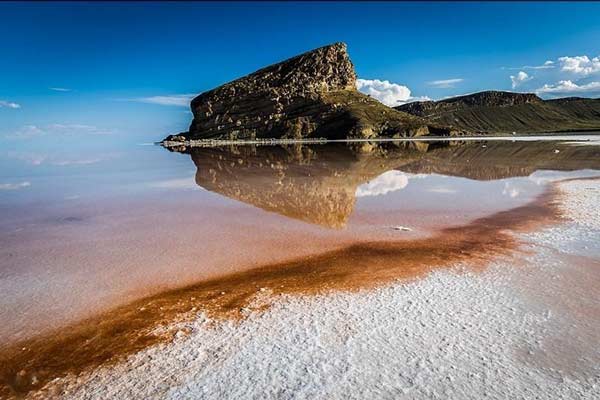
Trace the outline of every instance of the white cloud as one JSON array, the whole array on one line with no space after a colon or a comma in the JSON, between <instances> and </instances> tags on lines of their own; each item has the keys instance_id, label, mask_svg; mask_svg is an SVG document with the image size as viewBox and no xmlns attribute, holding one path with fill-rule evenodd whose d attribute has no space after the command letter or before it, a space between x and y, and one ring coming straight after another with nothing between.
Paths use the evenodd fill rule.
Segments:
<instances>
[{"instance_id":1,"label":"white cloud","mask_svg":"<svg viewBox=\"0 0 600 400\"><path fill-rule=\"evenodd\" d=\"M581 56L568 57L570 56L560 57L558 60L561 67L561 71L571 73L576 75L585 76L596 73L600 72L600 56L590 59L588 56L585 55Z\"/></svg>"},{"instance_id":2,"label":"white cloud","mask_svg":"<svg viewBox=\"0 0 600 400\"><path fill-rule=\"evenodd\" d=\"M427 82L427 85L438 88L453 88L457 85L456 84L460 83L464 81L464 79L460 78L451 78L453 79L436 80Z\"/></svg>"},{"instance_id":3,"label":"white cloud","mask_svg":"<svg viewBox=\"0 0 600 400\"><path fill-rule=\"evenodd\" d=\"M11 134L7 135L8 138L25 139L42 136L51 135L62 136L85 135L108 135L116 133L110 129L100 128L95 126L82 124L51 124L43 127L39 127L35 125L26 125Z\"/></svg>"},{"instance_id":4,"label":"white cloud","mask_svg":"<svg viewBox=\"0 0 600 400\"><path fill-rule=\"evenodd\" d=\"M598 80L592 81L591 77L595 75L600 75L600 56L594 57L590 57L586 55L581 55L577 56L569 56L559 57L555 60L547 60L541 65L519 67L519 73L510 76L513 90L524 83L534 78L524 71L528 69L542 70L554 68L554 71L540 71L536 76L537 79L556 83L547 83L535 90L538 95L553 95L558 98L562 95L585 94L589 96L600 95L600 83Z\"/></svg>"},{"instance_id":5,"label":"white cloud","mask_svg":"<svg viewBox=\"0 0 600 400\"><path fill-rule=\"evenodd\" d=\"M169 106L180 106L189 107L190 103L193 98L197 96L196 94L176 94L172 95L158 96L143 97L128 99L130 101L152 104L162 105Z\"/></svg>"},{"instance_id":6,"label":"white cloud","mask_svg":"<svg viewBox=\"0 0 600 400\"><path fill-rule=\"evenodd\" d=\"M376 178L366 183L361 185L357 188L355 193L356 197L362 197L382 195L405 188L408 184L408 176L402 172L393 170L392 171L388 171L380 175Z\"/></svg>"},{"instance_id":7,"label":"white cloud","mask_svg":"<svg viewBox=\"0 0 600 400\"><path fill-rule=\"evenodd\" d=\"M541 94L562 94L585 93L600 93L600 82L591 82L587 84L579 85L575 83L570 80L563 80L553 85L546 84L542 87L536 90L536 93Z\"/></svg>"},{"instance_id":8,"label":"white cloud","mask_svg":"<svg viewBox=\"0 0 600 400\"><path fill-rule=\"evenodd\" d=\"M600 56L594 57L590 57L586 55L582 55L578 56L567 56L559 57L556 61L552 60L548 60L540 65L526 65L514 68L511 67L502 69L517 70L523 71L526 70L543 70L556 68L558 67L560 72L567 73L575 76L582 77L588 76L594 74L600 73Z\"/></svg>"},{"instance_id":9,"label":"white cloud","mask_svg":"<svg viewBox=\"0 0 600 400\"><path fill-rule=\"evenodd\" d=\"M3 107L15 109L17 109L21 108L21 105L17 103L8 101L0 100L0 108Z\"/></svg>"},{"instance_id":10,"label":"white cloud","mask_svg":"<svg viewBox=\"0 0 600 400\"><path fill-rule=\"evenodd\" d=\"M71 89L59 87L50 87L49 90L60 92L69 92L73 90Z\"/></svg>"},{"instance_id":11,"label":"white cloud","mask_svg":"<svg viewBox=\"0 0 600 400\"><path fill-rule=\"evenodd\" d=\"M519 67L514 67L504 68L502 69L515 70L539 70L550 69L555 68L555 62L551 60L547 60L541 65L526 65Z\"/></svg>"},{"instance_id":12,"label":"white cloud","mask_svg":"<svg viewBox=\"0 0 600 400\"><path fill-rule=\"evenodd\" d=\"M417 97L412 97L408 100L411 102L429 101L433 100L430 97L426 96L419 96Z\"/></svg>"},{"instance_id":13,"label":"white cloud","mask_svg":"<svg viewBox=\"0 0 600 400\"><path fill-rule=\"evenodd\" d=\"M372 80L366 79L357 79L356 84L357 89L363 93L371 96L386 105L391 106L395 106L400 105L412 100L410 89L408 87L390 82L386 80L382 81L377 79Z\"/></svg>"},{"instance_id":14,"label":"white cloud","mask_svg":"<svg viewBox=\"0 0 600 400\"><path fill-rule=\"evenodd\" d=\"M523 71L519 71L519 73L515 76L511 75L510 77L512 84L512 88L514 89L521 85L523 83L532 79L532 77L527 74L527 73Z\"/></svg>"},{"instance_id":15,"label":"white cloud","mask_svg":"<svg viewBox=\"0 0 600 400\"><path fill-rule=\"evenodd\" d=\"M31 186L31 183L27 181L23 181L25 182L13 183L1 183L0 186L0 190L16 190Z\"/></svg>"}]
</instances>

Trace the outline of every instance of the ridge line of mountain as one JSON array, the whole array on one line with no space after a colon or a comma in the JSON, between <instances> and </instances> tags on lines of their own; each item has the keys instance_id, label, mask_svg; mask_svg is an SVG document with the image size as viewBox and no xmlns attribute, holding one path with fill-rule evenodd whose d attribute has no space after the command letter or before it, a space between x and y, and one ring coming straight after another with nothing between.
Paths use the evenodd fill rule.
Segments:
<instances>
[{"instance_id":1,"label":"ridge line of mountain","mask_svg":"<svg viewBox=\"0 0 600 400\"><path fill-rule=\"evenodd\" d=\"M394 108L457 129L466 129L478 134L536 133L555 132L568 132L600 130L600 99L569 97L545 100L532 93L521 93L502 91L484 91L435 101L424 101L408 103Z\"/></svg>"},{"instance_id":2,"label":"ridge line of mountain","mask_svg":"<svg viewBox=\"0 0 600 400\"><path fill-rule=\"evenodd\" d=\"M447 137L510 133L533 133L600 129L600 100L576 98L544 100L534 94L496 91L486 91L437 101L415 102L392 108L357 90L355 69L344 43L334 43L304 53L264 68L200 94L191 101L191 110L194 116L188 131L169 136L162 142L166 147L177 148L192 141L238 141L284 140L295 141L394 138L438 136Z\"/></svg>"}]
</instances>

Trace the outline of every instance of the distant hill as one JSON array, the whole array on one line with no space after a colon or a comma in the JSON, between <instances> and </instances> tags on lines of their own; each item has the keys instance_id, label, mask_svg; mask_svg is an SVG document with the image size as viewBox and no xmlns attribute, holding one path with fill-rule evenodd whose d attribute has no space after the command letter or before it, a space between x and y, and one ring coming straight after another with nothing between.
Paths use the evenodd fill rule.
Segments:
<instances>
[{"instance_id":1,"label":"distant hill","mask_svg":"<svg viewBox=\"0 0 600 400\"><path fill-rule=\"evenodd\" d=\"M395 108L400 111L406 112L427 119L431 122L473 132L490 134L559 132L574 131L600 130L600 99L591 99L574 97L551 100L544 100L532 93L517 93L498 91L485 91L477 93L436 101L413 102Z\"/></svg>"}]
</instances>

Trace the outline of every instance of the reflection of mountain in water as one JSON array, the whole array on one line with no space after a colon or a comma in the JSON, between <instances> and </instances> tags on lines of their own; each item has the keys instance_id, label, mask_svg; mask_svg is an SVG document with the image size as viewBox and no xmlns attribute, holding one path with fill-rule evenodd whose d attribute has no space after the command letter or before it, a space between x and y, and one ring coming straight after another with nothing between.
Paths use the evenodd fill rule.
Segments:
<instances>
[{"instance_id":1,"label":"reflection of mountain in water","mask_svg":"<svg viewBox=\"0 0 600 400\"><path fill-rule=\"evenodd\" d=\"M193 160L197 167L196 180L197 184L209 190L246 203L289 217L311 223L339 229L345 225L354 207L356 190L358 186L397 166L401 159L411 154L418 154L418 151L398 150L392 152L380 147L374 148L368 147L369 152L356 151L346 145L284 146L246 146L223 148L204 148L194 149L191 154Z\"/></svg>"},{"instance_id":2,"label":"reflection of mountain in water","mask_svg":"<svg viewBox=\"0 0 600 400\"><path fill-rule=\"evenodd\" d=\"M583 169L600 169L600 146L592 145L570 145L559 142L543 141L532 142L506 141L471 142L464 142L460 145L429 151L418 159L404 164L397 168L404 172L448 175L478 180L489 180L528 176L538 170L569 171Z\"/></svg>"},{"instance_id":3,"label":"reflection of mountain in water","mask_svg":"<svg viewBox=\"0 0 600 400\"><path fill-rule=\"evenodd\" d=\"M600 169L600 154L597 146L569 146L553 142L437 142L389 143L384 145L364 144L357 147L343 144L306 146L247 146L192 149L191 156L197 168L196 183L206 189L260 208L306 222L340 229L345 225L354 207L358 187L391 170L413 173L435 173L481 180L499 179L517 176L527 176L539 169L563 170ZM389 189L366 185L369 190L385 191ZM394 179L393 172L383 176L384 180ZM391 185L401 186L402 182L395 180ZM364 187L357 193L364 196Z\"/></svg>"}]
</instances>

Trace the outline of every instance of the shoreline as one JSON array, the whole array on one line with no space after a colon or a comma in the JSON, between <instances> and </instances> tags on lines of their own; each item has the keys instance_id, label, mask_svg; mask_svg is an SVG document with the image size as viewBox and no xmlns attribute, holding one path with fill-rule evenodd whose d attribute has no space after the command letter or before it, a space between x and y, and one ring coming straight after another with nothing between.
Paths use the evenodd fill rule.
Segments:
<instances>
[{"instance_id":1,"label":"shoreline","mask_svg":"<svg viewBox=\"0 0 600 400\"><path fill-rule=\"evenodd\" d=\"M515 237L523 243L516 252L493 258L482 271L473 271L469 264L458 262L452 268L433 271L422 279L391 281L373 288L312 294L284 295L264 309L269 293L264 293L255 300L256 308L242 320L218 320L199 312L192 320L180 320L158 326L156 332L173 332L169 341L142 350L116 363L106 363L77 375L54 380L42 389L29 394L27 398L48 398L85 399L91 393L102 393L106 399L121 399L135 391L145 398L169 398L180 396L193 398L292 397L300 391L305 397L364 398L375 392L385 397L436 398L505 398L537 396L541 399L566 398L596 398L600 393L597 378L600 369L593 361L600 353L592 348L598 337L598 320L590 317L600 312L600 304L594 301L594 285L600 277L592 264L573 264L572 259L581 249L554 243L576 240L579 223L591 223L587 241L592 240L600 225L599 214L589 218L599 186L588 181L600 178L565 179L555 183L559 202L554 204L568 219L532 232L516 233ZM580 207L585 198L585 213ZM499 381L511 383L498 386Z\"/></svg>"},{"instance_id":2,"label":"shoreline","mask_svg":"<svg viewBox=\"0 0 600 400\"><path fill-rule=\"evenodd\" d=\"M449 136L437 137L433 136L419 137L395 138L379 138L365 139L361 138L351 139L334 139L318 138L296 139L264 139L242 140L212 139L202 139L194 140L174 141L163 140L154 144L170 149L175 149L178 147L212 147L238 145L284 145L307 144L350 143L379 143L426 142L463 141L502 141L506 140L515 141L541 141L545 140L549 141L558 140L572 140L575 136L586 142L600 140L600 133L596 134L584 133L589 131L568 132L564 132L524 135L523 134L511 136L504 135L478 136Z\"/></svg>"},{"instance_id":3,"label":"shoreline","mask_svg":"<svg viewBox=\"0 0 600 400\"><path fill-rule=\"evenodd\" d=\"M528 230L559 219L555 203L556 190L551 183L545 193L532 202L520 207L481 218L465 226L446 228L428 238L385 243L374 242L360 243L338 250L290 261L261 267L151 296L39 337L24 341L3 350L0 359L2 367L0 392L9 395L23 394L41 387L53 379L69 374L76 374L97 366L111 364L152 345L172 341L177 332L156 333L156 327L174 325L174 321L191 319L200 311L212 317L237 320L253 310L251 304L258 295L273 299L280 295L315 294L333 291L352 291L372 288L397 279L411 280L437 269L444 268L458 262L466 262L476 269L484 266L495 256L509 254L520 244L507 230L517 231ZM72 356L64 360L65 352Z\"/></svg>"}]
</instances>

